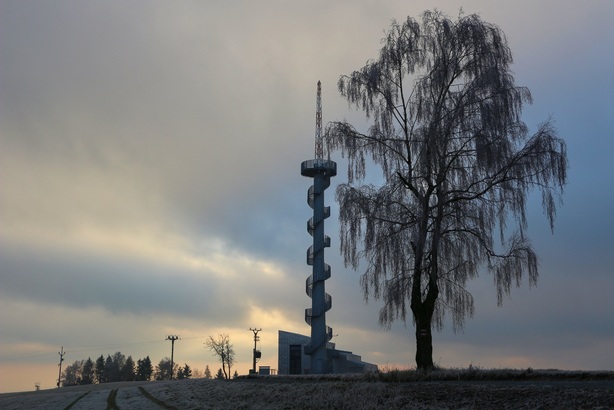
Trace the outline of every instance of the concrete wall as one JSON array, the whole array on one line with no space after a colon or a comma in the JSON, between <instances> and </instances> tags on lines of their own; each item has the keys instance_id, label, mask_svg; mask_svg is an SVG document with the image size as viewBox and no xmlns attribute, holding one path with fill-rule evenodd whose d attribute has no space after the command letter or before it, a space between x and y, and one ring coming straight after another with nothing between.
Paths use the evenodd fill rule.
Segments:
<instances>
[{"instance_id":1,"label":"concrete wall","mask_svg":"<svg viewBox=\"0 0 614 410\"><path fill-rule=\"evenodd\" d=\"M279 330L278 337L278 374L280 375L289 374L290 357L290 345L299 345L304 346L308 344L311 339L307 336ZM302 363L303 373L308 373L310 366L310 357L304 354L304 349L302 349L302 355L301 359Z\"/></svg>"},{"instance_id":2,"label":"concrete wall","mask_svg":"<svg viewBox=\"0 0 614 410\"><path fill-rule=\"evenodd\" d=\"M278 375L285 375L290 374L290 345L302 345L301 356L302 374L310 374L310 356L304 354L304 347L310 343L310 337L280 330L278 337ZM362 373L377 372L377 365L361 361L361 356L348 351L336 350L334 343L329 342L327 345L327 359L330 363L332 369L332 373L336 374L349 373Z\"/></svg>"}]
</instances>

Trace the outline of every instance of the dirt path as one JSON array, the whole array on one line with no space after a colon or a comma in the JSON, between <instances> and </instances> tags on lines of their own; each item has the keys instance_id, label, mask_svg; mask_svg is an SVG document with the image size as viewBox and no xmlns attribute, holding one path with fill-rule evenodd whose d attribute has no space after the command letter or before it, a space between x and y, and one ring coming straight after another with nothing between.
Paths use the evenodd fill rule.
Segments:
<instances>
[{"instance_id":1,"label":"dirt path","mask_svg":"<svg viewBox=\"0 0 614 410\"><path fill-rule=\"evenodd\" d=\"M86 410L133 410L159 408L164 409L173 409L174 407L158 400L145 389L162 390L166 384L174 382L130 382L126 383L114 383L95 385L70 387L59 389L53 389L36 392L0 394L0 409L5 410L31 409L35 410L39 409Z\"/></svg>"}]
</instances>

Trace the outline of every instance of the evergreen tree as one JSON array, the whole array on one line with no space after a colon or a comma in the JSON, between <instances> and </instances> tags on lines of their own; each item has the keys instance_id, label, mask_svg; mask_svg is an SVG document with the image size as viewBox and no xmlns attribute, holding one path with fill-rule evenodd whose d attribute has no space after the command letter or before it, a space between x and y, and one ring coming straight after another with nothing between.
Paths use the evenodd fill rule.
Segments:
<instances>
[{"instance_id":1,"label":"evergreen tree","mask_svg":"<svg viewBox=\"0 0 614 410\"><path fill-rule=\"evenodd\" d=\"M121 369L121 380L124 381L134 381L136 377L135 370L135 365L134 361L131 356L128 356L125 360L123 367Z\"/></svg>"},{"instance_id":2,"label":"evergreen tree","mask_svg":"<svg viewBox=\"0 0 614 410\"><path fill-rule=\"evenodd\" d=\"M111 361L110 372L108 376L110 381L116 382L118 381L122 381L122 377L121 371L125 364L126 359L124 355L120 352L116 352L112 357L111 355Z\"/></svg>"},{"instance_id":3,"label":"evergreen tree","mask_svg":"<svg viewBox=\"0 0 614 410\"><path fill-rule=\"evenodd\" d=\"M221 368L219 368L217 373L216 374L216 379L221 380L225 380L225 377L223 372Z\"/></svg>"},{"instance_id":4,"label":"evergreen tree","mask_svg":"<svg viewBox=\"0 0 614 410\"><path fill-rule=\"evenodd\" d=\"M206 365L204 373L204 378L207 379L212 379L212 375L208 365Z\"/></svg>"},{"instance_id":5,"label":"evergreen tree","mask_svg":"<svg viewBox=\"0 0 614 410\"><path fill-rule=\"evenodd\" d=\"M107 382L106 374L105 369L105 360L103 355L102 355L96 360L95 367L95 379L98 384Z\"/></svg>"},{"instance_id":6,"label":"evergreen tree","mask_svg":"<svg viewBox=\"0 0 614 410\"><path fill-rule=\"evenodd\" d=\"M115 372L113 361L113 360L109 354L105 360L104 369L105 378L105 382L113 382L118 381L115 377L119 372Z\"/></svg>"},{"instance_id":7,"label":"evergreen tree","mask_svg":"<svg viewBox=\"0 0 614 410\"><path fill-rule=\"evenodd\" d=\"M84 385L91 384L94 382L95 378L95 372L94 363L89 356L88 358L83 364L81 379L81 383L80 384Z\"/></svg>"},{"instance_id":8,"label":"evergreen tree","mask_svg":"<svg viewBox=\"0 0 614 410\"><path fill-rule=\"evenodd\" d=\"M183 369L179 369L182 374L183 378L188 379L190 379L192 376L192 372L191 368L186 364L188 363L184 363L184 365Z\"/></svg>"},{"instance_id":9,"label":"evergreen tree","mask_svg":"<svg viewBox=\"0 0 614 410\"><path fill-rule=\"evenodd\" d=\"M147 358L137 360L137 365L136 380L143 381L150 381L153 373L153 367L149 356L145 357Z\"/></svg>"}]
</instances>

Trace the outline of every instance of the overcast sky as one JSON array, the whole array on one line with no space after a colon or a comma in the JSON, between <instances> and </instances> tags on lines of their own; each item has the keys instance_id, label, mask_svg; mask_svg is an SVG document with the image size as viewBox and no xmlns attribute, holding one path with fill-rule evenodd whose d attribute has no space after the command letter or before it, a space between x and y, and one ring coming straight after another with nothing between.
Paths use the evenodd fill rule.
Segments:
<instances>
[{"instance_id":1,"label":"overcast sky","mask_svg":"<svg viewBox=\"0 0 614 410\"><path fill-rule=\"evenodd\" d=\"M516 83L530 87L535 103L525 109L524 119L531 130L551 115L569 150L569 181L552 235L536 196L529 206L529 233L541 260L538 286L530 289L526 281L498 308L492 278L486 272L469 286L476 300L476 314L457 335L449 327L434 335L434 361L441 366L464 366L614 370L614 239L613 232L614 72L614 3L608 0L480 1L238 1L64 1L1 0L0 4L0 392L55 387L60 346L64 346L66 364L119 351L136 359L149 355L154 363L171 354L167 335L176 334L175 361L203 370L207 363L214 373L220 366L202 344L209 335L228 333L235 346L239 374L251 368L252 326L261 328L262 364L277 368L277 330L309 334L303 310L311 305L303 287L310 270L304 260L311 238L305 228L311 213L305 194L312 181L300 175L300 162L313 157L316 82L322 80L323 122L347 119L364 128L364 116L347 105L337 92L336 81L378 55L382 38L392 19L402 20L434 7L456 16L461 8L503 28L514 54ZM333 215L325 222L332 244L325 255L333 273L326 285L334 304L327 317L339 349L350 350L383 367L414 366L415 343L412 324L397 324L388 332L378 326L379 300L362 301L358 273L345 268L340 258L334 187L347 180L341 159L338 173L326 194Z\"/></svg>"}]
</instances>

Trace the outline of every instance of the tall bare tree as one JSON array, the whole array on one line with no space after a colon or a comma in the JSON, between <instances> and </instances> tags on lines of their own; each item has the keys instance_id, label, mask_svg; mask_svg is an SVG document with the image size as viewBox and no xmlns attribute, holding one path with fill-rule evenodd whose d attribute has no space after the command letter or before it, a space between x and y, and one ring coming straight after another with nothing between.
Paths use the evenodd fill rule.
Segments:
<instances>
[{"instance_id":1,"label":"tall bare tree","mask_svg":"<svg viewBox=\"0 0 614 410\"><path fill-rule=\"evenodd\" d=\"M225 379L230 379L231 372L231 368L234 363L235 357L235 353L228 334L219 334L217 339L214 339L211 335L204 343L207 348L216 356L219 358L222 364L222 370Z\"/></svg>"},{"instance_id":2,"label":"tall bare tree","mask_svg":"<svg viewBox=\"0 0 614 410\"><path fill-rule=\"evenodd\" d=\"M384 301L378 321L387 327L397 319L405 321L410 308L415 326L417 368L432 369L432 328L441 329L445 312L451 313L454 330L458 330L474 311L474 299L464 286L483 269L493 274L499 305L514 283L518 287L524 275L532 286L538 280L538 262L536 254L525 234L527 197L534 188L541 191L543 208L553 230L555 213L567 179L567 148L548 119L531 136L521 116L523 104L532 102L529 89L516 85L510 69L512 54L504 34L497 26L482 21L478 15L461 16L454 22L438 11L426 11L419 21L410 17L402 23L394 22L384 38L379 58L338 81L339 92L349 103L364 111L371 124L366 134L345 121L329 123L324 140L330 150L338 150L348 161L348 182L339 186L335 195L340 205L341 251L347 266L358 269L361 262L366 265L361 281L365 300L372 296ZM367 171L373 171L372 164L380 167L384 181L378 186L365 183Z\"/></svg>"}]
</instances>

